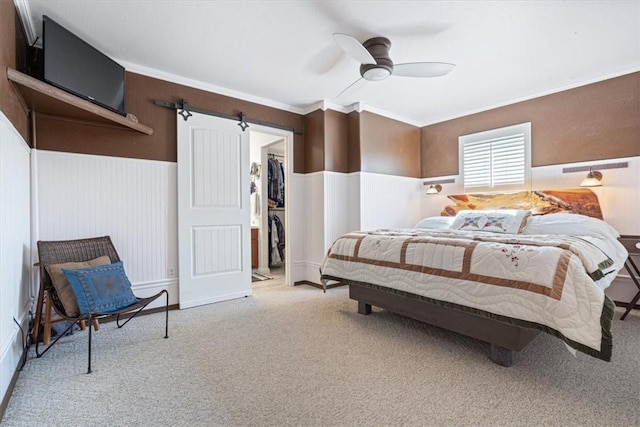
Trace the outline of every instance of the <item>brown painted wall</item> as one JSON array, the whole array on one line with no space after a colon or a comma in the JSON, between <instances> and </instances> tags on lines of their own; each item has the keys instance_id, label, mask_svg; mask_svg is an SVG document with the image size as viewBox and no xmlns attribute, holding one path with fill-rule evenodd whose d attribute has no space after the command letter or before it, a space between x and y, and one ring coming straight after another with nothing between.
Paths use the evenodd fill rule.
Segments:
<instances>
[{"instance_id":1,"label":"brown painted wall","mask_svg":"<svg viewBox=\"0 0 640 427\"><path fill-rule=\"evenodd\" d=\"M364 111L360 115L360 147L361 167L362 171L410 177L421 177L420 156L420 128L415 126Z\"/></svg>"},{"instance_id":2,"label":"brown painted wall","mask_svg":"<svg viewBox=\"0 0 640 427\"><path fill-rule=\"evenodd\" d=\"M304 116L305 130L305 173L311 173L319 171L332 171L345 173L349 171L349 141L350 129L349 116L345 114L331 110L323 111L319 109Z\"/></svg>"},{"instance_id":3,"label":"brown painted wall","mask_svg":"<svg viewBox=\"0 0 640 427\"><path fill-rule=\"evenodd\" d=\"M418 177L420 170L420 128L367 112L346 114L330 110L317 110L305 115L305 172L329 171L345 173L363 171L386 174Z\"/></svg>"},{"instance_id":4,"label":"brown painted wall","mask_svg":"<svg viewBox=\"0 0 640 427\"><path fill-rule=\"evenodd\" d=\"M349 139L349 117L345 114L328 109L325 113L324 140L325 144L325 155L324 170L345 173L349 172L349 163L348 161L349 147L348 143Z\"/></svg>"},{"instance_id":5,"label":"brown painted wall","mask_svg":"<svg viewBox=\"0 0 640 427\"><path fill-rule=\"evenodd\" d=\"M29 136L29 124L27 112L23 107L11 84L6 77L6 71L8 67L16 69L16 39L22 39L22 30L15 9L13 2L8 0L2 0L0 3L0 109L6 116L20 133L25 140L30 143Z\"/></svg>"},{"instance_id":6,"label":"brown painted wall","mask_svg":"<svg viewBox=\"0 0 640 427\"><path fill-rule=\"evenodd\" d=\"M324 112L319 109L304 116L304 134L305 132L304 157L305 161L304 168L304 173L310 173L324 170L324 158L325 154L324 139Z\"/></svg>"},{"instance_id":7,"label":"brown painted wall","mask_svg":"<svg viewBox=\"0 0 640 427\"><path fill-rule=\"evenodd\" d=\"M348 115L348 125L349 129L348 140L348 172L357 172L361 170L360 141L360 113L354 111Z\"/></svg>"},{"instance_id":8,"label":"brown painted wall","mask_svg":"<svg viewBox=\"0 0 640 427\"><path fill-rule=\"evenodd\" d=\"M140 123L150 126L154 131L153 135L146 135L130 130L123 130L66 121L53 118L43 117L37 119L37 146L41 149L81 153L167 161L175 162L177 158L176 121L176 110L154 105L154 99L176 102L186 99L194 107L236 116L241 111L245 112L248 118L302 130L303 126L303 117L297 114L236 99L133 73L127 73L126 110L137 116ZM294 135L294 148L303 145L302 135ZM294 171L302 171L303 164L296 156Z\"/></svg>"},{"instance_id":9,"label":"brown painted wall","mask_svg":"<svg viewBox=\"0 0 640 427\"><path fill-rule=\"evenodd\" d=\"M458 136L524 122L532 122L532 166L538 166L635 156L640 156L640 71L631 74L537 98L436 124L421 128L422 178L458 174Z\"/></svg>"}]
</instances>

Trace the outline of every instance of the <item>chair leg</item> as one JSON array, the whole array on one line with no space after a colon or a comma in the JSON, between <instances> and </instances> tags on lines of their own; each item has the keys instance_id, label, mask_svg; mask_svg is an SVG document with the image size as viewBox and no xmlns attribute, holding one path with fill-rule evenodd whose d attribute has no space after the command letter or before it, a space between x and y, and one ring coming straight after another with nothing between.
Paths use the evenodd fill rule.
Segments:
<instances>
[{"instance_id":1,"label":"chair leg","mask_svg":"<svg viewBox=\"0 0 640 427\"><path fill-rule=\"evenodd\" d=\"M99 324L99 319L95 318L94 317L92 321L93 329L96 331L98 331L100 327ZM87 326L86 320L82 320L78 322L78 323L81 330L85 330Z\"/></svg>"},{"instance_id":2,"label":"chair leg","mask_svg":"<svg viewBox=\"0 0 640 427\"><path fill-rule=\"evenodd\" d=\"M42 316L42 309L44 298L44 287L41 281L39 288L36 310L33 327L32 334L32 343L38 343L40 323Z\"/></svg>"},{"instance_id":3,"label":"chair leg","mask_svg":"<svg viewBox=\"0 0 640 427\"><path fill-rule=\"evenodd\" d=\"M91 369L91 362L92 342L92 328L90 327L88 329L88 365L87 374L89 374L92 372ZM90 313L88 318L90 326L92 324L92 316Z\"/></svg>"},{"instance_id":4,"label":"chair leg","mask_svg":"<svg viewBox=\"0 0 640 427\"><path fill-rule=\"evenodd\" d=\"M45 289L45 308L43 332L43 344L46 345L50 344L51 332L52 305L50 296Z\"/></svg>"},{"instance_id":5,"label":"chair leg","mask_svg":"<svg viewBox=\"0 0 640 427\"><path fill-rule=\"evenodd\" d=\"M165 316L165 337L163 338L167 339L168 337L168 315L169 309L168 311L169 303L168 305L169 299L168 291L164 290L166 299Z\"/></svg>"},{"instance_id":6,"label":"chair leg","mask_svg":"<svg viewBox=\"0 0 640 427\"><path fill-rule=\"evenodd\" d=\"M45 349L40 353L39 348L40 341L36 341L36 357L38 358L42 356L62 338L68 333L72 331L74 325L80 321L80 319L76 319L74 322L70 322L65 330L61 333L57 335L51 344L47 345Z\"/></svg>"}]
</instances>

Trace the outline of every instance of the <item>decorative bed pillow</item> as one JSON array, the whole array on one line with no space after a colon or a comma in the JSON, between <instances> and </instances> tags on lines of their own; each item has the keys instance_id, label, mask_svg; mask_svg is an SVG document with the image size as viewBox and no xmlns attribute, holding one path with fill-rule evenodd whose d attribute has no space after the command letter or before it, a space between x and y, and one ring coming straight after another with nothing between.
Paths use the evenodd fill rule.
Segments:
<instances>
[{"instance_id":1,"label":"decorative bed pillow","mask_svg":"<svg viewBox=\"0 0 640 427\"><path fill-rule=\"evenodd\" d=\"M531 216L531 212L527 210L517 210L506 209L502 210L488 210L484 211L470 210L463 210L458 213L450 229L470 231L484 231L509 234L517 234L521 233L527 223L528 218Z\"/></svg>"},{"instance_id":2,"label":"decorative bed pillow","mask_svg":"<svg viewBox=\"0 0 640 427\"><path fill-rule=\"evenodd\" d=\"M70 285L62 270L65 269L77 269L111 264L111 259L107 256L102 256L91 260L83 262L72 262L46 265L45 268L49 275L56 292L65 312L68 317L78 317L80 313L78 307L77 300L73 290Z\"/></svg>"},{"instance_id":3,"label":"decorative bed pillow","mask_svg":"<svg viewBox=\"0 0 640 427\"><path fill-rule=\"evenodd\" d=\"M605 240L615 240L619 237L619 233L610 225L602 220L583 215L570 213L556 213L547 215L531 217L521 234L535 235L538 234L554 234L576 236L590 236L604 239Z\"/></svg>"},{"instance_id":4,"label":"decorative bed pillow","mask_svg":"<svg viewBox=\"0 0 640 427\"><path fill-rule=\"evenodd\" d=\"M433 217L428 217L423 219L414 226L414 228L433 229L449 229L454 220L454 217L440 216Z\"/></svg>"},{"instance_id":5,"label":"decorative bed pillow","mask_svg":"<svg viewBox=\"0 0 640 427\"><path fill-rule=\"evenodd\" d=\"M131 290L131 284L125 274L122 261L108 265L73 270L62 269L76 296L80 313L84 315L90 312L95 313L111 313L139 302Z\"/></svg>"}]
</instances>

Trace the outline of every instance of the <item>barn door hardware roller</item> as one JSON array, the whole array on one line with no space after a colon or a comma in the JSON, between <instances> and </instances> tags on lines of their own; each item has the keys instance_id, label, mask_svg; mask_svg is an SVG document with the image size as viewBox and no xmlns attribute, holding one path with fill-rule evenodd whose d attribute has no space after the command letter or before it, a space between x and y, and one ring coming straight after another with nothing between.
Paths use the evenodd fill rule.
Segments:
<instances>
[{"instance_id":1,"label":"barn door hardware roller","mask_svg":"<svg viewBox=\"0 0 640 427\"><path fill-rule=\"evenodd\" d=\"M238 126L244 131L249 127L249 123L270 127L293 132L295 134L303 134L303 132L294 128L289 127L267 122L249 119L244 112L241 111L237 116L231 115L209 110L191 107L186 99L182 99L180 103L176 103L162 100L155 100L155 105L161 106L177 110L179 115L186 121L192 116L192 112L202 113L200 114L210 115L231 120L238 121Z\"/></svg>"}]
</instances>

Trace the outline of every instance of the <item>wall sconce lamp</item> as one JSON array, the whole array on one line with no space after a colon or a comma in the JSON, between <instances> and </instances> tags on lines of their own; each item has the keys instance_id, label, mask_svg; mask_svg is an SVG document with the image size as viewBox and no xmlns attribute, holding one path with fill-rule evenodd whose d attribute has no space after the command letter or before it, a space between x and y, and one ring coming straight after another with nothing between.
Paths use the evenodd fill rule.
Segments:
<instances>
[{"instance_id":1,"label":"wall sconce lamp","mask_svg":"<svg viewBox=\"0 0 640 427\"><path fill-rule=\"evenodd\" d=\"M439 184L435 184L437 185L430 185L426 192L427 195L437 194L441 192L442 190L442 186Z\"/></svg>"},{"instance_id":2,"label":"wall sconce lamp","mask_svg":"<svg viewBox=\"0 0 640 427\"><path fill-rule=\"evenodd\" d=\"M603 177L601 172L597 171L593 171L593 170L591 167L585 179L580 183L580 187L593 187L602 186L602 182L601 181Z\"/></svg>"},{"instance_id":3,"label":"wall sconce lamp","mask_svg":"<svg viewBox=\"0 0 640 427\"><path fill-rule=\"evenodd\" d=\"M442 184L446 184L455 183L455 178L446 178L442 179L432 180L421 182L424 187L428 186L426 190L426 195L430 195L439 194L443 189Z\"/></svg>"},{"instance_id":4,"label":"wall sconce lamp","mask_svg":"<svg viewBox=\"0 0 640 427\"><path fill-rule=\"evenodd\" d=\"M562 173L569 173L589 171L585 179L580 183L580 187L589 187L602 186L602 173L596 170L592 170L595 168L601 170L608 169L629 168L629 162L619 162L617 163L613 163L593 164L590 166L586 166L566 167L562 169Z\"/></svg>"}]
</instances>

